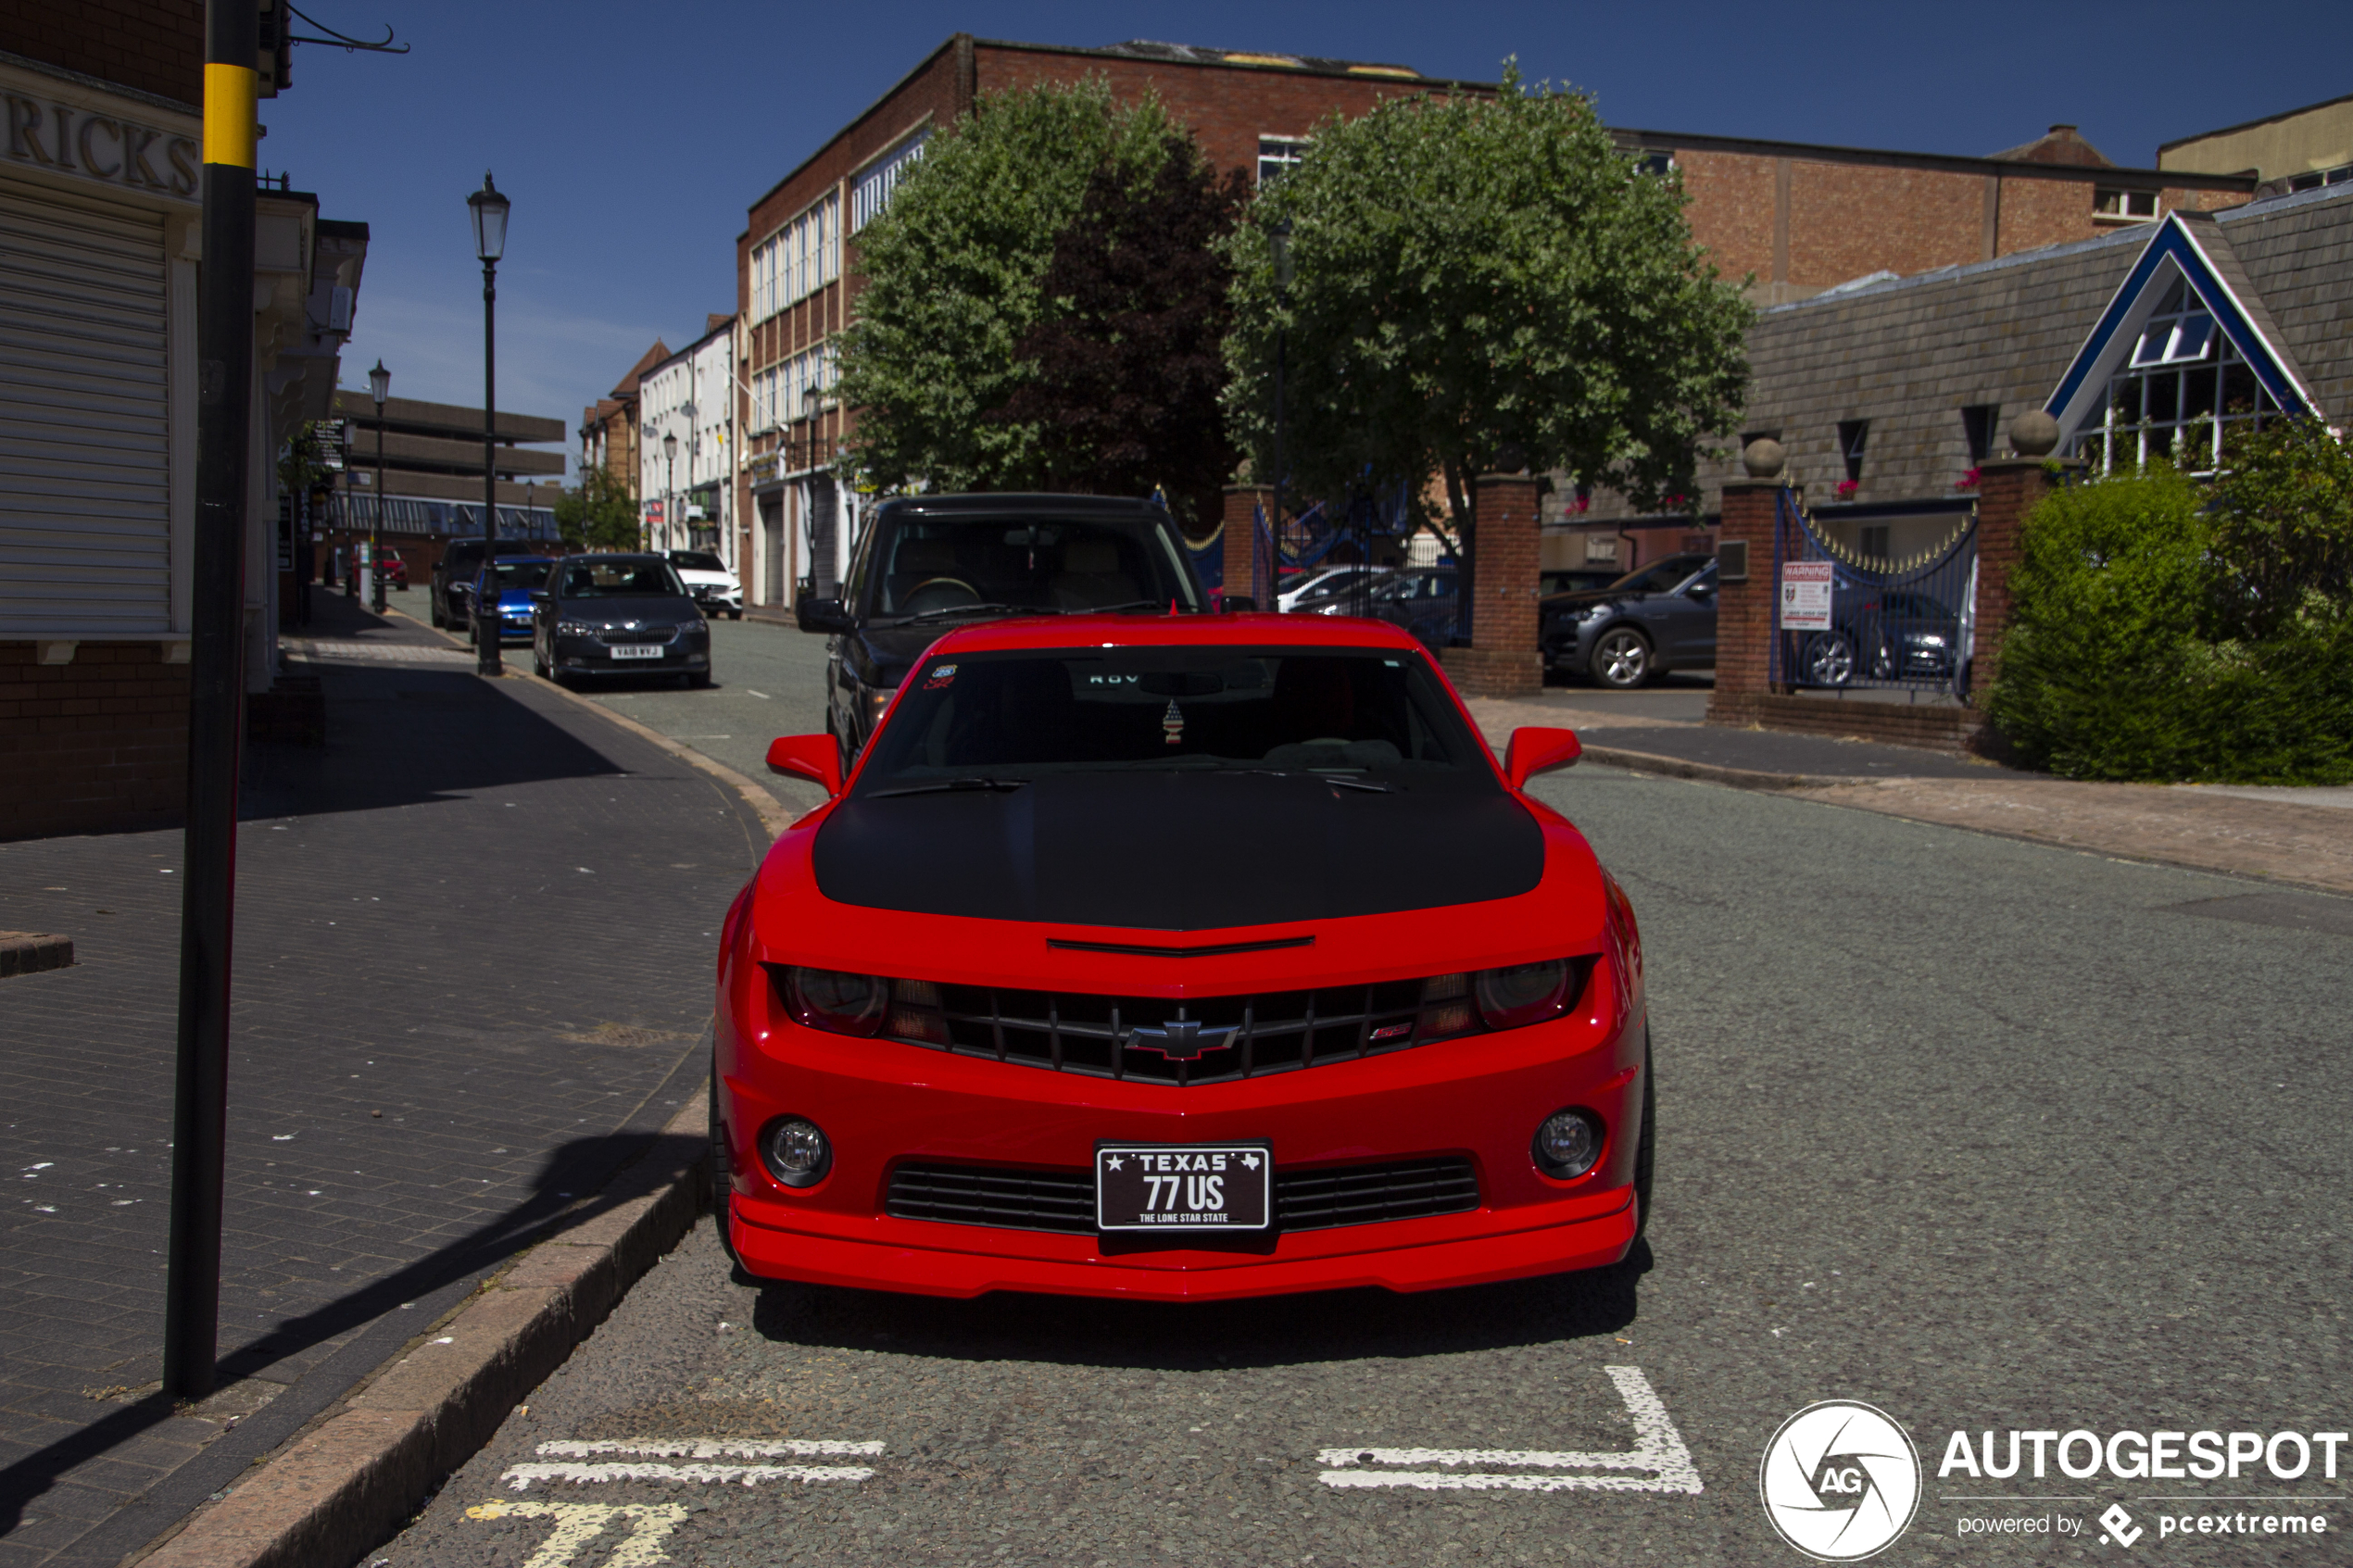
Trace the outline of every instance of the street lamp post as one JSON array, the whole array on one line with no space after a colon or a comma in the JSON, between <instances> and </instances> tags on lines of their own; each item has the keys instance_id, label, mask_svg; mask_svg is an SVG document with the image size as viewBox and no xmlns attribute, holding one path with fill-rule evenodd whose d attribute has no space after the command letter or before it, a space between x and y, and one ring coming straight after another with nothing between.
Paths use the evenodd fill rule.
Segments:
<instances>
[{"instance_id":1,"label":"street lamp post","mask_svg":"<svg viewBox=\"0 0 2353 1568\"><path fill-rule=\"evenodd\" d=\"M496 530L495 269L502 257L510 201L495 190L490 172L486 170L483 188L468 197L478 258L483 262L484 319L484 564L495 586ZM488 632L484 631L484 607L478 593L470 609L477 648L477 673L492 679L501 674L498 608L494 586L488 609Z\"/></svg>"},{"instance_id":2,"label":"street lamp post","mask_svg":"<svg viewBox=\"0 0 2353 1568\"><path fill-rule=\"evenodd\" d=\"M1275 418L1272 489L1272 515L1269 520L1268 577L1264 608L1271 611L1277 608L1279 591L1279 541L1283 511L1284 467L1284 386L1287 343L1287 298L1292 272L1290 246L1291 225L1288 218L1277 218L1268 231L1277 297L1277 343L1273 391Z\"/></svg>"},{"instance_id":3,"label":"street lamp post","mask_svg":"<svg viewBox=\"0 0 2353 1568\"><path fill-rule=\"evenodd\" d=\"M369 549L371 576L372 609L381 616L385 610L385 589L380 546L380 533L384 512L384 409L388 395L390 374L380 359L368 377L375 408L377 428L375 491L370 526Z\"/></svg>"},{"instance_id":4,"label":"street lamp post","mask_svg":"<svg viewBox=\"0 0 2353 1568\"><path fill-rule=\"evenodd\" d=\"M675 526L674 460L679 443L673 432L665 433L662 444L665 458L665 482L662 540L662 549L675 548Z\"/></svg>"}]
</instances>

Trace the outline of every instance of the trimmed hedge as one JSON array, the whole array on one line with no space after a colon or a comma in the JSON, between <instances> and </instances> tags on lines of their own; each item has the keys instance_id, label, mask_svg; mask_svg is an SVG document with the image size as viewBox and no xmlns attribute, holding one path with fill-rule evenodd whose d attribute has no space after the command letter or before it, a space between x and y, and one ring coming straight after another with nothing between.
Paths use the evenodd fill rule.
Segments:
<instances>
[{"instance_id":1,"label":"trimmed hedge","mask_svg":"<svg viewBox=\"0 0 2353 1568\"><path fill-rule=\"evenodd\" d=\"M2251 618L2244 610L2269 571L2276 583L2276 558L2233 559L2244 533L2233 516L2209 508L2209 493L2171 470L2157 469L2055 491L2026 520L2013 586L2013 611L1989 709L1995 722L2026 759L2066 777L2126 781L2306 784L2353 783L2353 606L2334 583L2299 583L2288 608L2271 587L2271 613Z\"/></svg>"}]
</instances>

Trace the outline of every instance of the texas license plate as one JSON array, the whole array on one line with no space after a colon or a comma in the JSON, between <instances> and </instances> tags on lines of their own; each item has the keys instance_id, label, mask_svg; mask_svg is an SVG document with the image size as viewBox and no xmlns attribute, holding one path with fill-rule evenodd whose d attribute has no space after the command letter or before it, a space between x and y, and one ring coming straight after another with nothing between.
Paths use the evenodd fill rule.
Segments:
<instances>
[{"instance_id":1,"label":"texas license plate","mask_svg":"<svg viewBox=\"0 0 2353 1568\"><path fill-rule=\"evenodd\" d=\"M658 645L616 646L610 649L610 656L616 659L660 659L664 650Z\"/></svg>"},{"instance_id":2,"label":"texas license plate","mask_svg":"<svg viewBox=\"0 0 2353 1568\"><path fill-rule=\"evenodd\" d=\"M1179 1230L1262 1231L1270 1224L1272 1160L1269 1146L1262 1141L1184 1145L1110 1143L1098 1145L1095 1159L1097 1223L1101 1232L1166 1232Z\"/></svg>"}]
</instances>

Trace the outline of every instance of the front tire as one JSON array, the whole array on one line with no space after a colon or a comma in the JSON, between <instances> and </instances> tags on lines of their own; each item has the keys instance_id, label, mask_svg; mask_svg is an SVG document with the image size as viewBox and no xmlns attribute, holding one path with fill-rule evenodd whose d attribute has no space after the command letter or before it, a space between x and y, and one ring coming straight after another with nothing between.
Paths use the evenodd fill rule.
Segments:
<instances>
[{"instance_id":1,"label":"front tire","mask_svg":"<svg viewBox=\"0 0 2353 1568\"><path fill-rule=\"evenodd\" d=\"M709 1152L711 1210L720 1244L729 1261L740 1268L741 1261L731 1243L732 1157L724 1123L719 1114L718 1073L714 1051L709 1083Z\"/></svg>"},{"instance_id":2,"label":"front tire","mask_svg":"<svg viewBox=\"0 0 2353 1568\"><path fill-rule=\"evenodd\" d=\"M1603 633L1593 648L1588 667L1596 682L1607 688L1621 691L1637 690L1649 683L1655 668L1652 647L1642 633L1629 628L1617 628Z\"/></svg>"},{"instance_id":3,"label":"front tire","mask_svg":"<svg viewBox=\"0 0 2353 1568\"><path fill-rule=\"evenodd\" d=\"M1655 1168L1655 1086L1648 1029L1646 1025L1642 1113L1633 1179L1638 1212L1636 1237L1638 1241L1644 1236L1651 1212Z\"/></svg>"}]
</instances>

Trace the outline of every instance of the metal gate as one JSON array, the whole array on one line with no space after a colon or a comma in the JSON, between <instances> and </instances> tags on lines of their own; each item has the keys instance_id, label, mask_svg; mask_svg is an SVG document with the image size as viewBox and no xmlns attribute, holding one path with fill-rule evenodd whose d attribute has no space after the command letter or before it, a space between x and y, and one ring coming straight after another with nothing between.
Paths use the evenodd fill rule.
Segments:
<instances>
[{"instance_id":1,"label":"metal gate","mask_svg":"<svg viewBox=\"0 0 2353 1568\"><path fill-rule=\"evenodd\" d=\"M1774 585L1770 679L1776 687L1875 688L1946 693L1966 701L1974 641L1978 517L1975 506L1905 552L1868 553L1832 539L1785 488L1779 495L1774 542Z\"/></svg>"}]
</instances>

